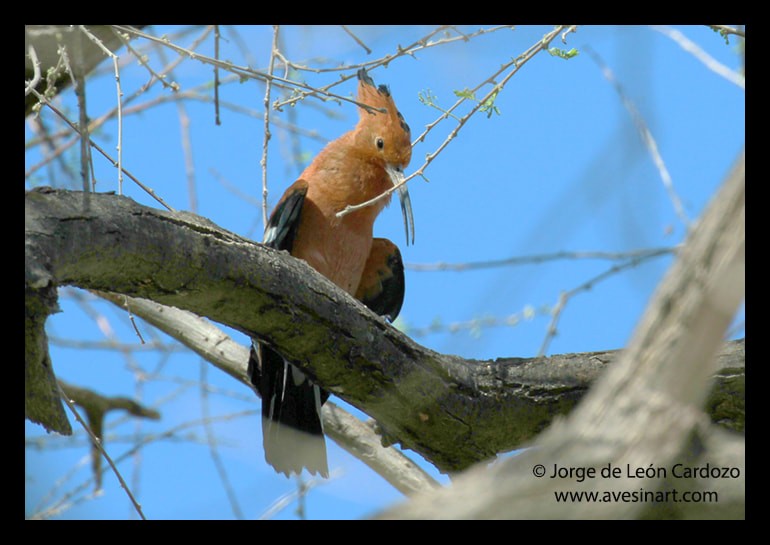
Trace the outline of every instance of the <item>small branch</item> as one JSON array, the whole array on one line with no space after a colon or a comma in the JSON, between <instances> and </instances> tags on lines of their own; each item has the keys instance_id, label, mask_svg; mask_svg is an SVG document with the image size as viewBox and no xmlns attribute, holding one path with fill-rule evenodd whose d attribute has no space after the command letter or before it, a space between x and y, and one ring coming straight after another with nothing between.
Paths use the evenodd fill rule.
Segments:
<instances>
[{"instance_id":1,"label":"small branch","mask_svg":"<svg viewBox=\"0 0 770 545\"><path fill-rule=\"evenodd\" d=\"M28 54L33 67L33 79L26 81L25 93L25 97L31 93L32 89L36 88L41 79L40 61L39 61L34 47L30 42L28 49Z\"/></svg>"},{"instance_id":2,"label":"small branch","mask_svg":"<svg viewBox=\"0 0 770 545\"><path fill-rule=\"evenodd\" d=\"M268 188L267 173L268 151L268 144L271 137L270 126L270 97L272 85L272 80L268 79L265 82L265 95L263 101L264 112L263 121L264 133L262 151L262 157L260 161L260 165L262 170L262 205L263 229L267 229L268 215ZM279 25L273 25L273 37L269 62L268 67L268 73L272 75L278 48Z\"/></svg>"},{"instance_id":3,"label":"small branch","mask_svg":"<svg viewBox=\"0 0 770 545\"><path fill-rule=\"evenodd\" d=\"M518 256L495 260L461 263L449 263L441 262L430 264L422 264L408 263L404 265L406 269L419 272L452 271L465 271L530 264L538 264L550 261L563 260L585 259L606 260L614 261L630 259L639 259L677 252L677 247L664 248L633 250L625 252L585 251L562 251L545 254L538 254L527 256Z\"/></svg>"},{"instance_id":4,"label":"small branch","mask_svg":"<svg viewBox=\"0 0 770 545\"><path fill-rule=\"evenodd\" d=\"M565 308L568 301L576 295L584 291L589 291L598 283L624 270L638 266L641 263L651 258L657 257L671 253L670 249L663 249L656 251L652 251L630 258L624 263L618 264L599 274L591 278L578 286L560 294L556 305L551 312L552 319L548 327L547 333L537 355L542 356L546 354L550 342L557 333L557 325L561 315Z\"/></svg>"},{"instance_id":5,"label":"small branch","mask_svg":"<svg viewBox=\"0 0 770 545\"><path fill-rule=\"evenodd\" d=\"M348 71L351 75L343 76L338 80L320 88L319 91L326 92L330 89L353 78L358 69L363 68L370 70L382 66L386 66L394 60L403 56L415 57L417 53L423 50L460 41L467 41L473 38L501 30L513 28L507 24L486 29L482 28L466 35L450 36L431 41L434 36L446 32L451 29L456 31L452 26L441 26L432 30L424 37L405 47L399 46L396 52L376 60L352 65L337 66L326 68L319 68L302 65L292 62L282 57L287 66L295 70L316 73ZM277 110L287 105L291 105L313 94L313 92L300 92L290 98L275 104Z\"/></svg>"},{"instance_id":6,"label":"small branch","mask_svg":"<svg viewBox=\"0 0 770 545\"><path fill-rule=\"evenodd\" d=\"M353 38L353 40L365 50L367 54L371 54L372 50L365 45L361 39L360 39L351 31L345 25L341 25L341 27L347 34Z\"/></svg>"},{"instance_id":7,"label":"small branch","mask_svg":"<svg viewBox=\"0 0 770 545\"><path fill-rule=\"evenodd\" d=\"M681 32L666 26L652 26L651 28L669 38L679 45L682 49L691 54L699 61L710 70L742 89L745 90L745 77L732 70L715 59L694 42L693 42Z\"/></svg>"},{"instance_id":8,"label":"small branch","mask_svg":"<svg viewBox=\"0 0 770 545\"><path fill-rule=\"evenodd\" d=\"M87 389L78 387L59 380L60 386L67 398L84 409L88 414L98 414L100 420L109 412L115 410L122 410L135 417L156 420L160 420L160 414L157 410L146 407L127 397L104 396ZM93 434L101 441L104 441L101 432ZM102 428L104 427L97 424L90 427Z\"/></svg>"},{"instance_id":9,"label":"small branch","mask_svg":"<svg viewBox=\"0 0 770 545\"><path fill-rule=\"evenodd\" d=\"M213 102L213 97L200 91L205 90L206 83L198 87L185 91L178 91L173 94L163 94L139 104L129 107L124 107L123 116L140 113L149 109L156 105L179 100L195 100L203 102ZM48 156L25 172L25 177L29 177L53 160L58 158L75 143L80 139L76 135L70 140L59 145ZM287 123L278 117L271 117L271 123L286 130L324 143L329 142L315 130L308 130L291 123ZM255 118L263 119L263 113L247 108L242 105L220 100L221 105L235 112ZM93 133L116 115L117 108L115 108L89 123L89 131ZM37 138L27 143L27 148L47 140L43 138ZM222 82L231 83L238 80L237 76L231 75ZM124 105L132 101L137 96L135 92L124 101ZM63 131L60 131L49 138L63 138ZM171 72L176 63L172 62L167 66L167 71ZM177 61L184 58L180 56Z\"/></svg>"},{"instance_id":10,"label":"small branch","mask_svg":"<svg viewBox=\"0 0 770 545\"><path fill-rule=\"evenodd\" d=\"M107 461L117 478L121 486L126 493L139 516L144 520L146 519L140 505L134 497L131 491L109 455L104 449L99 438L94 434L88 425L84 422L60 384L59 389L61 398L69 408L73 415L90 437L93 445Z\"/></svg>"},{"instance_id":11,"label":"small branch","mask_svg":"<svg viewBox=\"0 0 770 545\"><path fill-rule=\"evenodd\" d=\"M175 86L166 82L166 71L164 70L162 74L157 73L149 64L147 55L139 52L131 45L126 34L113 28L113 32L121 41L131 55L136 58L137 62L149 72L150 76L150 81L142 87L146 91L151 82L153 83L157 81L161 82L162 86L167 89L176 90Z\"/></svg>"},{"instance_id":12,"label":"small branch","mask_svg":"<svg viewBox=\"0 0 770 545\"><path fill-rule=\"evenodd\" d=\"M91 167L90 150L89 143L91 142L88 125L88 119L86 103L85 83L85 79L79 66L73 67L68 54L66 46L62 45L59 48L59 53L65 69L70 78L77 99L79 120L78 125L78 131L80 138L80 172L82 180L83 191L88 192L92 190L90 179ZM76 40L74 46L77 58L82 58L80 41Z\"/></svg>"},{"instance_id":13,"label":"small branch","mask_svg":"<svg viewBox=\"0 0 770 545\"><path fill-rule=\"evenodd\" d=\"M675 212L688 231L691 227L691 222L685 211L680 198L674 188L672 179L658 148L657 143L641 114L615 77L611 69L606 65L598 54L587 44L584 49L598 65L607 81L612 84L629 114L641 138L657 169Z\"/></svg>"},{"instance_id":14,"label":"small branch","mask_svg":"<svg viewBox=\"0 0 770 545\"><path fill-rule=\"evenodd\" d=\"M219 66L214 66L214 94L215 116L215 123L217 126L221 125L219 105L219 89L220 85L219 72ZM220 38L221 40L219 25L214 25L214 34L215 58L219 59Z\"/></svg>"},{"instance_id":15,"label":"small branch","mask_svg":"<svg viewBox=\"0 0 770 545\"><path fill-rule=\"evenodd\" d=\"M88 40L83 39L84 35L78 25L25 25L25 42L34 45L40 64L40 70L42 79L36 90L45 95L50 99L59 94L68 87L71 82L71 78L65 76L62 70L61 56L58 52L60 47L64 47L72 53L78 47L83 55L77 59L81 73L84 77L94 70L103 60L103 52L100 47ZM121 42L114 35L109 26L101 25L87 25L88 31L99 39L109 49L114 49L120 46ZM25 97L25 116L29 114L38 103L31 93ZM32 74L34 69L31 62L26 62L27 74Z\"/></svg>"},{"instance_id":16,"label":"small branch","mask_svg":"<svg viewBox=\"0 0 770 545\"><path fill-rule=\"evenodd\" d=\"M118 122L117 135L118 140L117 147L118 157L117 161L118 179L118 194L122 194L123 190L122 145L122 137L123 133L122 122L122 103L123 93L121 89L120 78L120 74L118 62L118 57L111 51L94 35L83 25L79 25L79 29L112 60L115 76L117 96L117 124ZM81 126L85 132L88 130L88 120L86 116L82 121Z\"/></svg>"},{"instance_id":17,"label":"small branch","mask_svg":"<svg viewBox=\"0 0 770 545\"><path fill-rule=\"evenodd\" d=\"M309 491L318 486L321 486L339 477L340 473L333 470L328 480L316 477L312 478L308 481L300 481L301 477L296 477L299 482L297 489L282 495L272 502L270 506L256 519L259 520L269 520L286 508L294 501L302 501L307 495ZM300 520L305 520L303 512L298 513Z\"/></svg>"},{"instance_id":18,"label":"small branch","mask_svg":"<svg viewBox=\"0 0 770 545\"><path fill-rule=\"evenodd\" d=\"M707 25L711 28L719 32L724 35L736 35L742 38L745 38L745 31L742 29L725 25Z\"/></svg>"},{"instance_id":19,"label":"small branch","mask_svg":"<svg viewBox=\"0 0 770 545\"><path fill-rule=\"evenodd\" d=\"M129 307L129 298L123 295L123 307L126 311L128 315L130 323L132 324L135 333L139 339L142 345L144 345L145 341L134 319L133 313Z\"/></svg>"},{"instance_id":20,"label":"small branch","mask_svg":"<svg viewBox=\"0 0 770 545\"><path fill-rule=\"evenodd\" d=\"M464 321L453 321L445 324L437 319L422 327L412 325L408 323L401 323L397 320L395 324L401 331L413 337L423 337L434 333L447 332L453 334L463 331L467 331L473 336L480 336L482 330L494 327L515 327L523 321L532 319L538 314L550 314L550 309L544 308L536 309L530 305L525 305L521 311L502 317L485 315Z\"/></svg>"},{"instance_id":21,"label":"small branch","mask_svg":"<svg viewBox=\"0 0 770 545\"><path fill-rule=\"evenodd\" d=\"M204 362L200 362L200 387L201 413L204 431L211 458L232 509L235 518L239 520L243 520L243 514L236 495L232 487L226 468L219 453L218 444L215 431L211 421L212 415L210 411L208 388L208 365Z\"/></svg>"},{"instance_id":22,"label":"small branch","mask_svg":"<svg viewBox=\"0 0 770 545\"><path fill-rule=\"evenodd\" d=\"M197 200L197 185L196 180L194 155L192 149L192 141L190 131L190 119L183 102L177 101L176 103L180 126L181 147L183 154L189 201L189 210L194 213L198 213Z\"/></svg>"}]
</instances>

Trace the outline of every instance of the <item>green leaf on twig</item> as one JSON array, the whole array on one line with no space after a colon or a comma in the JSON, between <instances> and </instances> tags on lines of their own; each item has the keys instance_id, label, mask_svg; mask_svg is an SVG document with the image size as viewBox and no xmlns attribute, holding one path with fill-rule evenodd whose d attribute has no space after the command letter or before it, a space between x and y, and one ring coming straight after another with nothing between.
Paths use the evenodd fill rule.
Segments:
<instances>
[{"instance_id":1,"label":"green leaf on twig","mask_svg":"<svg viewBox=\"0 0 770 545\"><path fill-rule=\"evenodd\" d=\"M573 48L567 51L556 47L552 47L548 49L549 54L567 60L572 58L578 55L579 53L577 49Z\"/></svg>"},{"instance_id":2,"label":"green leaf on twig","mask_svg":"<svg viewBox=\"0 0 770 545\"><path fill-rule=\"evenodd\" d=\"M487 113L487 118L491 117L493 113L500 115L500 111L494 103L498 93L496 90L492 95L481 104L480 111ZM455 90L454 93L457 97L479 102L476 98L474 93L467 89L461 91Z\"/></svg>"}]
</instances>

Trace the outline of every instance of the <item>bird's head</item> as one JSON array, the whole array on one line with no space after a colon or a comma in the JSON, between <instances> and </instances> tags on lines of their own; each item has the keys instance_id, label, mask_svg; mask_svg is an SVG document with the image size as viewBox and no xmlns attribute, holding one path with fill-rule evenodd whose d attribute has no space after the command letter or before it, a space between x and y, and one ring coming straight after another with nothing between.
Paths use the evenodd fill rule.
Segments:
<instances>
[{"instance_id":1,"label":"bird's head","mask_svg":"<svg viewBox=\"0 0 770 545\"><path fill-rule=\"evenodd\" d=\"M397 108L388 87L384 85L377 86L364 69L359 69L358 101L370 108L359 107L360 118L356 130L358 141L366 148L367 154L383 166L394 186L404 181L404 170L410 162L412 150L410 128ZM411 242L414 243L414 223L409 193L406 184L398 189L408 245L410 241L410 227L411 229Z\"/></svg>"}]
</instances>

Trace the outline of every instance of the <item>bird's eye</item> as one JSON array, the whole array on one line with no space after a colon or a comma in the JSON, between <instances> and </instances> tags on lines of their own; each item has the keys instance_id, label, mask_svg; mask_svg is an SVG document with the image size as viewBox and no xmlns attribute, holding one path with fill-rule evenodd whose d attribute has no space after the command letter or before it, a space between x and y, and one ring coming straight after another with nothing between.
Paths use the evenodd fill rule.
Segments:
<instances>
[{"instance_id":1,"label":"bird's eye","mask_svg":"<svg viewBox=\"0 0 770 545\"><path fill-rule=\"evenodd\" d=\"M384 141L381 137L377 137L375 140L376 145L379 150L382 150L384 147Z\"/></svg>"}]
</instances>

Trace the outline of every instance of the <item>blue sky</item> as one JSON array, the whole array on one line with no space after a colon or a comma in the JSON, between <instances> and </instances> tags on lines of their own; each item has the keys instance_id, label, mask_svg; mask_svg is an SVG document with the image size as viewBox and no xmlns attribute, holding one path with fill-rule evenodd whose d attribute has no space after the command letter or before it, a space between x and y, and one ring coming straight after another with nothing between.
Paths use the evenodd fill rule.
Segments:
<instances>
[{"instance_id":1,"label":"blue sky","mask_svg":"<svg viewBox=\"0 0 770 545\"><path fill-rule=\"evenodd\" d=\"M745 98L743 89L712 70L660 30L649 27L586 26L551 45L580 52L568 61L542 52L522 66L495 99L496 113L474 115L436 159L409 185L416 222L416 245L406 247L399 207L393 205L381 214L374 231L399 243L408 266L406 299L398 325L418 342L436 351L479 359L535 356L545 345L547 354L623 348L658 282L672 262L670 254L648 259L591 284L592 279L627 261L576 257L462 271L422 271L417 268L438 263L458 264L569 252L623 253L676 246L684 240L686 226L615 87L604 77L596 55L606 64L650 130L689 222L699 217L745 143ZM263 462L257 399L250 390L181 348L169 353L72 348L61 340L98 342L110 338L132 345L139 344L124 313L82 291L62 290L62 312L48 320L52 358L59 378L110 395L134 396L163 414L158 422L137 422L112 413L108 418L107 448L116 459L132 449L137 439L176 430L169 438L154 440L120 463L120 470L140 500L147 518L258 518L279 498L296 490L297 482L276 474ZM176 209L191 209L233 232L260 240L264 85L258 80L222 84L219 100L244 110L221 107L221 126L215 126L213 104L202 100L169 101L123 118L123 165ZM430 93L442 109L458 100L454 92L476 86L538 41L552 26L500 30L398 57L370 72L376 83L388 84L415 137L438 118L441 112L419 100ZM77 488L90 477L88 455L81 431L73 439L52 436L26 422L25 511L28 516L63 502L57 518L133 518L130 504L111 473L104 474L104 494L92 499ZM353 127L358 116L354 106L310 98L277 114L268 151L268 179L270 207L325 143ZM329 68L376 60L431 33L428 26L349 27L372 50L369 54L339 26L281 27L281 43L287 57L296 63ZM384 481L327 439L334 478L315 487L304 500L306 518L361 518L404 498ZM269 61L272 27L222 27L221 58L263 70ZM741 65L735 36L726 41L707 27L676 27L706 54L733 71ZM105 63L87 85L89 115L94 119L116 105L112 63ZM211 97L212 66L187 58L168 76L186 90L196 89ZM27 186L72 184L58 164L33 169L42 159L38 146L26 153ZM440 122L414 149L410 175L458 124L451 119ZM143 85L150 76L134 62L120 67L124 97ZM117 190L116 172L105 160L94 157L99 191ZM312 85L324 85L356 70L292 74ZM101 146L115 152L117 123L109 122L94 135ZM560 293L573 291L559 317L555 336L547 334ZM126 179L123 193L148 206L160 206ZM205 414L218 418L210 428L218 445L213 451L201 424ZM129 106L172 95L157 85ZM159 70L176 56L167 50L164 59L150 53L152 69ZM278 123L292 123L319 136L295 136ZM348 96L355 92L355 79L334 87L335 94ZM188 47L204 30L200 26L175 41ZM295 502L272 518L297 519ZM210 35L196 51L213 57L213 39ZM152 27L147 33L172 36L178 27ZM414 453L407 453L443 482L448 481ZM730 336L743 337L743 310ZM186 164L183 137L188 134L192 164ZM68 92L61 101L73 113L76 103ZM64 160L76 166L75 145ZM148 325L139 324L146 339L154 337ZM201 394L202 380L211 388L205 400ZM480 27L459 27L468 36ZM148 42L135 40L134 47L147 48ZM58 123L46 112L49 129ZM245 346L244 336L229 332ZM461 117L471 106L458 108Z\"/></svg>"}]
</instances>

